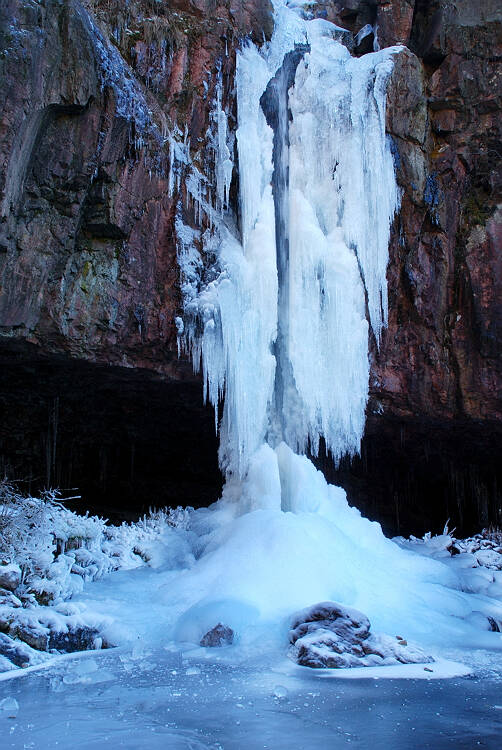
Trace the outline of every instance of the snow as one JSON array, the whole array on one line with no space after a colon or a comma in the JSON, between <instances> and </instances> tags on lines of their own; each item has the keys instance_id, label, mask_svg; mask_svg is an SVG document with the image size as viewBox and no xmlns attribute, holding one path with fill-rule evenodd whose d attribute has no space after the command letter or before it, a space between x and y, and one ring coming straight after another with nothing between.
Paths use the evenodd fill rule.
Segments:
<instances>
[{"instance_id":1,"label":"snow","mask_svg":"<svg viewBox=\"0 0 502 750\"><path fill-rule=\"evenodd\" d=\"M199 640L219 622L235 632L234 645L222 649L232 659L255 658L257 654L269 653L271 660L286 654L290 618L295 611L329 599L357 609L369 616L375 635L399 636L435 657L447 646L502 649L502 634L487 630L488 617L502 623L502 602L485 594L486 578L467 592L465 576L471 574L473 562L490 577L499 576L500 570L485 568L476 563L475 553L469 553L471 566L456 562L462 556L445 551L445 541L397 543L385 538L378 524L367 520L347 504L343 489L329 485L306 457L297 455L283 443L276 450L264 445L254 458L246 481L227 482L222 500L208 508L158 515L137 525L109 528L111 539L104 542L115 570L93 581L87 579L81 592L67 602L61 601L51 607L11 608L17 622L58 632L73 623L96 628L105 642L125 647L140 643L160 646L172 643L200 651ZM284 486L290 506L283 508ZM434 547L438 560L428 553ZM130 549L142 550L143 558Z\"/></svg>"},{"instance_id":2,"label":"snow","mask_svg":"<svg viewBox=\"0 0 502 750\"><path fill-rule=\"evenodd\" d=\"M57 502L55 492L48 492L40 498L22 497L9 483L1 482L0 487L0 557L14 562L1 567L10 574L17 573L15 592L0 589L0 670L37 664L48 659L48 652L107 647L115 642L104 635L113 621L105 612L97 613L75 597L83 591L85 582L99 579L112 571L131 570L144 566L154 569L161 565L172 567L190 565L194 558L186 529L189 510L180 508L174 510L154 512L134 524L123 524L117 527L107 526L103 519L75 514Z\"/></svg>"},{"instance_id":3,"label":"snow","mask_svg":"<svg viewBox=\"0 0 502 750\"><path fill-rule=\"evenodd\" d=\"M438 658L426 667L422 664L402 664L371 667L360 667L332 670L316 670L316 677L323 679L330 679L334 677L342 679L400 679L429 680L450 679L456 677L465 677L473 674L472 669L464 664L450 660ZM297 666L297 670L307 670L310 668Z\"/></svg>"}]
</instances>

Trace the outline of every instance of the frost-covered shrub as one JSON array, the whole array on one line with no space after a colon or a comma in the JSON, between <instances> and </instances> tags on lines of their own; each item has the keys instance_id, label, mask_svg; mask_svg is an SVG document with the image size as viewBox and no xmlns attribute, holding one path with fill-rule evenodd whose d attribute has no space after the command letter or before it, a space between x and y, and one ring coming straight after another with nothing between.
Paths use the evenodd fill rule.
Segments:
<instances>
[{"instance_id":1,"label":"frost-covered shrub","mask_svg":"<svg viewBox=\"0 0 502 750\"><path fill-rule=\"evenodd\" d=\"M58 500L58 493L54 490L47 490L41 493L40 497L24 496L11 484L4 480L0 484L0 558L3 562L19 564L22 572L21 583L26 591L32 591L39 601L44 603L57 598L65 598L81 588L82 582L73 578L74 555L65 553L66 548L78 548L84 546L95 553L99 559L101 555L100 542L106 528L103 520L96 517L80 516L65 508Z\"/></svg>"},{"instance_id":2,"label":"frost-covered shrub","mask_svg":"<svg viewBox=\"0 0 502 750\"><path fill-rule=\"evenodd\" d=\"M146 563L155 568L164 563L175 567L188 565L192 557L188 531L191 509L178 508L153 511L135 523L124 523L120 526L108 526L104 520L96 516L79 515L64 507L58 500L58 491L46 490L38 497L24 496L11 484L5 480L0 482L0 562L18 564L22 572L20 588L26 599L32 593L38 603L46 604L67 599L82 589L84 581L95 580L114 570L137 567Z\"/></svg>"}]
</instances>

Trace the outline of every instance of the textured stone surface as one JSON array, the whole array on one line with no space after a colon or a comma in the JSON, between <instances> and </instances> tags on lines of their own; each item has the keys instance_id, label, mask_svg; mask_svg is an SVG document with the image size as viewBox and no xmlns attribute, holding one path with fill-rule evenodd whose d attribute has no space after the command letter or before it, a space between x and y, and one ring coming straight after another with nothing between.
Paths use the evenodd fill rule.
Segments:
<instances>
[{"instance_id":1,"label":"textured stone surface","mask_svg":"<svg viewBox=\"0 0 502 750\"><path fill-rule=\"evenodd\" d=\"M499 4L490 1L449 3L417 2L407 42L413 52L400 55L389 89L388 127L395 149L398 180L403 191L402 207L391 238L389 272L389 324L379 352L373 348L367 428L361 457L348 472L344 468L338 478L373 517L385 518L388 530L425 530L432 525L438 532L449 516L464 530L501 519L500 471L496 458L502 446L500 428L502 412L502 344L500 322L502 172L501 168L502 108L502 16ZM380 3L379 12L401 17L407 3ZM385 42L399 41L400 30L389 25Z\"/></svg>"},{"instance_id":2,"label":"textured stone surface","mask_svg":"<svg viewBox=\"0 0 502 750\"><path fill-rule=\"evenodd\" d=\"M11 592L15 590L21 581L21 570L19 566L15 564L8 564L6 565L0 565L0 587Z\"/></svg>"},{"instance_id":3,"label":"textured stone surface","mask_svg":"<svg viewBox=\"0 0 502 750\"><path fill-rule=\"evenodd\" d=\"M37 652L25 643L16 639L12 638L4 633L0 633L0 656L3 660L0 658L0 672L7 671L14 667L27 667L38 663L42 660L39 656Z\"/></svg>"},{"instance_id":4,"label":"textured stone surface","mask_svg":"<svg viewBox=\"0 0 502 750\"><path fill-rule=\"evenodd\" d=\"M299 612L293 616L289 638L291 644L290 655L298 664L313 668L348 668L386 665L400 663L429 663L434 660L421 650L411 646L401 637L392 638L388 636L370 634L370 620L362 613L334 602L322 602Z\"/></svg>"},{"instance_id":5,"label":"textured stone surface","mask_svg":"<svg viewBox=\"0 0 502 750\"><path fill-rule=\"evenodd\" d=\"M233 644L234 638L234 632L230 627L218 622L216 626L209 631L201 638L200 643L201 647L220 647Z\"/></svg>"},{"instance_id":6,"label":"textured stone surface","mask_svg":"<svg viewBox=\"0 0 502 750\"><path fill-rule=\"evenodd\" d=\"M383 411L404 416L424 415L439 418L501 419L502 413L502 368L499 306L501 215L496 206L501 200L502 177L496 143L501 141L502 78L499 64L502 53L502 21L481 21L483 14L461 15L466 4L460 3L458 11L440 15L441 63L436 56L434 69L412 54L400 56L389 92L388 129L395 143L399 182L403 190L402 207L391 242L390 285L390 321L380 352L374 352L370 411ZM415 48L423 51L425 42L418 38Z\"/></svg>"},{"instance_id":7,"label":"textured stone surface","mask_svg":"<svg viewBox=\"0 0 502 750\"><path fill-rule=\"evenodd\" d=\"M188 127L191 142L196 145L208 126L209 102L214 96L216 60L227 69L238 34L249 33L259 37L270 32L270 5L262 0L247 4L227 2L215 13L202 2L160 3L154 16L149 2L118 3L45 0L37 5L27 0L9 0L0 11L0 64L2 117L0 124L0 333L5 337L23 338L48 350L91 360L152 369L176 377L188 370L178 363L174 317L179 301L173 224L176 196L168 196L169 150L161 138L167 127Z\"/></svg>"}]
</instances>

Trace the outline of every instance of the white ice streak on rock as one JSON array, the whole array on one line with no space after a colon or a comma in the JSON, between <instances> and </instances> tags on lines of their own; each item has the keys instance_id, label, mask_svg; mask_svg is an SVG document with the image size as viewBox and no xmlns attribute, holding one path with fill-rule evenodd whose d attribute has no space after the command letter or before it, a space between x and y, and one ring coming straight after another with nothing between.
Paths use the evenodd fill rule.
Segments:
<instances>
[{"instance_id":1,"label":"white ice streak on rock","mask_svg":"<svg viewBox=\"0 0 502 750\"><path fill-rule=\"evenodd\" d=\"M101 79L101 88L108 86L113 89L116 99L116 114L134 123L136 131L135 146L140 149L144 144L143 134L147 131L156 136L157 140L161 142L161 134L154 120L153 114L136 80L133 72L114 45L107 41L94 22L91 16L83 6L78 5L76 10L93 43L93 48L99 60L98 73Z\"/></svg>"},{"instance_id":2,"label":"white ice streak on rock","mask_svg":"<svg viewBox=\"0 0 502 750\"><path fill-rule=\"evenodd\" d=\"M229 138L230 134L228 130L227 115L222 106L222 85L220 79L217 85L217 97L216 110L214 114L216 122L216 137L214 146L215 150L215 168L217 203L219 210L227 209L233 168L233 161L231 157L232 144Z\"/></svg>"}]
</instances>

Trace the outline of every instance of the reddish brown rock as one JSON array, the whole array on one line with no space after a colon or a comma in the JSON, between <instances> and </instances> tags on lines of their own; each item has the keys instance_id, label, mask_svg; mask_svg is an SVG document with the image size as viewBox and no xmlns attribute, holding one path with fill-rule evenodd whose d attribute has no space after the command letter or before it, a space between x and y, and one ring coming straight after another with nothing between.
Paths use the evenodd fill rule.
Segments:
<instances>
[{"instance_id":1,"label":"reddish brown rock","mask_svg":"<svg viewBox=\"0 0 502 750\"><path fill-rule=\"evenodd\" d=\"M392 0L377 0L376 24L378 28L377 34L379 44L381 48L397 44L408 45L411 33L415 6L415 0L401 0L399 3Z\"/></svg>"},{"instance_id":2,"label":"reddish brown rock","mask_svg":"<svg viewBox=\"0 0 502 750\"><path fill-rule=\"evenodd\" d=\"M388 128L395 152L398 180L403 192L401 210L391 234L389 270L389 323L379 351L373 348L367 425L360 458L331 475L368 514L381 520L389 531L440 531L449 516L462 529L502 521L499 489L501 476L497 457L502 447L502 342L500 324L501 243L500 226L502 110L502 20L499 5L488 0L475 4L461 0L445 5L433 1L416 3L409 43L414 53L399 54L388 92ZM389 3L386 12L400 16L404 3ZM387 43L397 41L401 32L391 26Z\"/></svg>"},{"instance_id":3,"label":"reddish brown rock","mask_svg":"<svg viewBox=\"0 0 502 750\"><path fill-rule=\"evenodd\" d=\"M375 352L372 393L378 407L396 414L451 418L460 417L501 419L502 401L494 383L502 380L498 301L500 280L498 219L493 215L500 197L501 177L495 144L501 138L502 83L496 60L500 58L502 22L476 22L476 16L461 16L462 3L457 13L442 21L441 36L444 60L433 73L409 52L398 56L389 92L388 125L397 154L399 182L403 190L402 206L391 243L389 272L390 300L390 320L380 352ZM491 347L484 346L479 331L490 332ZM388 394L386 383L392 384Z\"/></svg>"},{"instance_id":4,"label":"reddish brown rock","mask_svg":"<svg viewBox=\"0 0 502 750\"><path fill-rule=\"evenodd\" d=\"M214 95L217 61L230 66L239 34L248 33L261 39L271 31L270 4L265 0L245 4L230 1L209 12L207 1L160 3L156 15L147 1L137 0L126 7L121 3L88 2L86 8L77 2L62 4L50 0L37 6L22 0L10 0L1 10L4 47L1 75L3 80L0 156L0 314L3 336L22 338L48 351L63 352L89 360L151 369L180 377L174 320L179 301L173 222L176 197L168 194L169 149L161 140L166 128L187 125L194 145L207 127L210 103Z\"/></svg>"},{"instance_id":5,"label":"reddish brown rock","mask_svg":"<svg viewBox=\"0 0 502 750\"><path fill-rule=\"evenodd\" d=\"M194 377L191 364L178 358L174 319L180 304L173 221L178 195L169 195L169 145L163 135L174 128L187 129L194 153L207 129L219 67L227 98L238 40L246 34L260 41L271 34L271 5L265 0L245 4L230 0L208 10L206 4L185 2L152 4L147 0L101 2L7 0L0 8L0 342L1 471L15 478L27 476L34 485L80 486L87 506L107 505L112 513L124 508L147 509L148 505L208 502L217 496L221 482L217 466L213 418L202 404L199 380ZM191 448L196 434L203 448L195 459Z\"/></svg>"}]
</instances>

